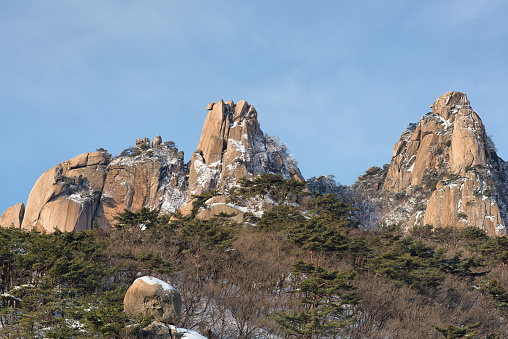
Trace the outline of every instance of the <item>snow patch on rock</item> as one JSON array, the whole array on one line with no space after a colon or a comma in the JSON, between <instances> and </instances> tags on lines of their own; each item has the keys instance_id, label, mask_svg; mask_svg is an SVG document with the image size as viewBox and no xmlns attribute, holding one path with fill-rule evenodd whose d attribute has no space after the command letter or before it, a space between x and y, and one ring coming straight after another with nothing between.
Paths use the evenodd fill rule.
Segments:
<instances>
[{"instance_id":1,"label":"snow patch on rock","mask_svg":"<svg viewBox=\"0 0 508 339\"><path fill-rule=\"evenodd\" d=\"M150 276L142 276L144 277L137 278L134 282L138 280L141 280L146 283L152 285L158 284L162 287L164 291L170 291L175 290L175 288L169 284L157 278Z\"/></svg>"}]
</instances>

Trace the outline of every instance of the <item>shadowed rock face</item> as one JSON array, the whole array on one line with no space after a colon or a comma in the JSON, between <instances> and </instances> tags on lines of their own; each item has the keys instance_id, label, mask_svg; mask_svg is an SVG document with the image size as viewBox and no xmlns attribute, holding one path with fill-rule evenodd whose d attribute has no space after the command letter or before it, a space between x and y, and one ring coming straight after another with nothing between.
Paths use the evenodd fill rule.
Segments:
<instances>
[{"instance_id":1,"label":"shadowed rock face","mask_svg":"<svg viewBox=\"0 0 508 339\"><path fill-rule=\"evenodd\" d=\"M441 96L429 107L433 109L416 124L411 124L394 147L393 155L382 190L394 193L404 192L410 195L416 190L422 189L431 191L422 220L421 215L419 222L437 227L474 225L483 229L490 235L506 235L505 223L506 213L506 168L504 161L497 156L495 149L478 114L473 111L465 94L458 92L449 92ZM413 214L408 227L417 221Z\"/></svg>"}]
</instances>

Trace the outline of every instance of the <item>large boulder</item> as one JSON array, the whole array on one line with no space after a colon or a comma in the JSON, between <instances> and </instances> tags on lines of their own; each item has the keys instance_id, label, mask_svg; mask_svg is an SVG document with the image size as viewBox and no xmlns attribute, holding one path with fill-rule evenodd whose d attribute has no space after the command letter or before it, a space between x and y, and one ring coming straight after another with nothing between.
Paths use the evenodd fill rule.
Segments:
<instances>
[{"instance_id":1,"label":"large boulder","mask_svg":"<svg viewBox=\"0 0 508 339\"><path fill-rule=\"evenodd\" d=\"M152 142L152 147L154 148L159 147L162 143L162 139L160 135L159 135L155 137Z\"/></svg>"},{"instance_id":2,"label":"large boulder","mask_svg":"<svg viewBox=\"0 0 508 339\"><path fill-rule=\"evenodd\" d=\"M124 300L124 309L127 315L134 317L141 317L145 318L154 315L154 320L166 324L177 324L180 318L182 301L179 292L167 283L159 279L148 276L136 279L127 291Z\"/></svg>"},{"instance_id":3,"label":"large boulder","mask_svg":"<svg viewBox=\"0 0 508 339\"><path fill-rule=\"evenodd\" d=\"M90 229L94 218L105 180L108 157L100 151L82 154L58 165L45 172L36 182L29 195L21 228L28 229L36 228L41 231L52 232L56 229L63 231L83 230Z\"/></svg>"},{"instance_id":4,"label":"large boulder","mask_svg":"<svg viewBox=\"0 0 508 339\"><path fill-rule=\"evenodd\" d=\"M5 210L0 218L0 226L7 228L12 227L17 228L21 228L21 225L25 211L25 207L24 203L19 203L10 207Z\"/></svg>"}]
</instances>

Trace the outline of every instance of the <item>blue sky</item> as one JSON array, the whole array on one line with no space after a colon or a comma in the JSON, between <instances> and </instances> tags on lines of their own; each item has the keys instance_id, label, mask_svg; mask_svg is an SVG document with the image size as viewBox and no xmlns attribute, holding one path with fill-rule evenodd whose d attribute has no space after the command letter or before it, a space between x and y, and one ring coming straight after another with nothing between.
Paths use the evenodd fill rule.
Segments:
<instances>
[{"instance_id":1,"label":"blue sky","mask_svg":"<svg viewBox=\"0 0 508 339\"><path fill-rule=\"evenodd\" d=\"M502 158L508 159L508 116L505 103L508 92L508 2L487 0L425 1L291 1L97 0L78 1L60 0L28 0L0 2L0 134L2 149L0 156L0 212L18 202L26 202L31 187L44 171L79 154L103 147L115 155L135 143L135 138L161 135L164 141L173 140L190 160L190 153L196 149L209 102L244 99L257 108L261 127L265 133L277 136L290 147L305 177L333 174L340 183L351 184L370 166L388 163L395 143L409 122L417 122L437 97L450 90L465 91L492 136Z\"/></svg>"}]
</instances>

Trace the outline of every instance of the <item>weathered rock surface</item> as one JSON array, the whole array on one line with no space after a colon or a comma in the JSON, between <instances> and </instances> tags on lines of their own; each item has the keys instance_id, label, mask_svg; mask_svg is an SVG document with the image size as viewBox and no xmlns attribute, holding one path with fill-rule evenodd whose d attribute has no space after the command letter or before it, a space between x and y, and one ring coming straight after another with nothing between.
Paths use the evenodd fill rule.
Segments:
<instances>
[{"instance_id":1,"label":"weathered rock surface","mask_svg":"<svg viewBox=\"0 0 508 339\"><path fill-rule=\"evenodd\" d=\"M21 225L25 211L25 207L24 203L18 203L10 207L5 210L0 218L0 226L3 227L8 228L12 227L17 228L21 228Z\"/></svg>"},{"instance_id":2,"label":"weathered rock surface","mask_svg":"<svg viewBox=\"0 0 508 339\"><path fill-rule=\"evenodd\" d=\"M179 292L171 286L165 282L153 277L146 276L136 279L128 289L124 298L124 309L126 314L134 318L140 316L143 318L153 315L155 321L165 324L177 324L181 315L182 300Z\"/></svg>"},{"instance_id":3,"label":"weathered rock surface","mask_svg":"<svg viewBox=\"0 0 508 339\"><path fill-rule=\"evenodd\" d=\"M159 135L155 137L152 142L152 147L154 148L159 147L162 143L162 139L160 135Z\"/></svg>"},{"instance_id":4,"label":"weathered rock surface","mask_svg":"<svg viewBox=\"0 0 508 339\"><path fill-rule=\"evenodd\" d=\"M281 174L286 179L304 180L294 160L288 153L288 148L276 138L264 134L261 129L257 117L257 113L254 107L242 99L236 104L232 101L225 102L221 100L216 103L207 105L209 112L205 120L200 140L197 149L193 154L190 164L189 185L189 196L200 194L215 190L222 194L237 186L241 178L251 179L263 173ZM201 211L197 216L205 218L220 212L231 213L236 213L239 221L247 211L252 212L258 208L254 207L248 209L223 203L219 204L211 204L207 202L209 206ZM190 211L190 204L182 209L182 213Z\"/></svg>"},{"instance_id":5,"label":"weathered rock surface","mask_svg":"<svg viewBox=\"0 0 508 339\"><path fill-rule=\"evenodd\" d=\"M137 138L136 141L136 146L139 147L143 145L145 145L149 147L150 145L150 139L146 137L142 137L144 138Z\"/></svg>"},{"instance_id":6,"label":"weathered rock surface","mask_svg":"<svg viewBox=\"0 0 508 339\"><path fill-rule=\"evenodd\" d=\"M173 337L170 328L164 324L160 322L154 321L144 328L140 330L136 336L137 339L173 339Z\"/></svg>"},{"instance_id":7,"label":"weathered rock surface","mask_svg":"<svg viewBox=\"0 0 508 339\"><path fill-rule=\"evenodd\" d=\"M430 196L423 220L423 224L430 224L436 226L454 226L463 227L471 225L475 225L486 231L490 235L505 235L505 224L500 214L499 207L495 199L482 194L482 190L483 180L477 174L470 172L465 179L459 180L456 184L442 185Z\"/></svg>"},{"instance_id":8,"label":"weathered rock surface","mask_svg":"<svg viewBox=\"0 0 508 339\"><path fill-rule=\"evenodd\" d=\"M156 148L147 150L138 155L127 155L114 158L109 165L102 196L98 210L96 220L102 227L108 228L114 225L114 216L126 209L136 211L144 207L152 209L160 209L166 213L174 212L184 206L187 201L188 196L187 192L188 170L183 158L183 153L174 148L162 144Z\"/></svg>"},{"instance_id":9,"label":"weathered rock surface","mask_svg":"<svg viewBox=\"0 0 508 339\"><path fill-rule=\"evenodd\" d=\"M192 156L190 168L189 187L190 194L199 194L213 190L224 192L237 185L239 179L245 177L250 178L263 173L280 173L286 178L292 178L304 180L295 162L288 153L287 148L276 139L265 135L261 130L257 118L257 111L243 99L235 105L231 100L226 103L222 100L212 105L205 122L197 150Z\"/></svg>"},{"instance_id":10,"label":"weathered rock surface","mask_svg":"<svg viewBox=\"0 0 508 339\"><path fill-rule=\"evenodd\" d=\"M90 229L92 224L105 180L108 159L103 153L98 152L85 153L60 164L45 172L36 182L29 195L22 224L22 229L30 229L35 228L41 231L53 232L54 230L67 231Z\"/></svg>"},{"instance_id":11,"label":"weathered rock surface","mask_svg":"<svg viewBox=\"0 0 508 339\"><path fill-rule=\"evenodd\" d=\"M293 158L289 155L286 146L261 131L255 108L242 100L236 105L231 101L225 103L221 100L217 103L208 105L209 111L198 146L189 164L184 162L183 152L178 152L173 142L162 143L160 135L155 137L150 148L150 138L137 138L135 147L124 150L121 155L110 161L110 155L100 151L83 154L56 166L43 174L36 182L29 196L21 227L25 229L35 228L51 232L55 229L66 231L90 229L94 221L106 229L115 225L114 217L126 209L136 211L142 208L159 209L164 213L171 213L181 209L183 213L191 211L190 197L195 194L216 190L223 193L236 186L241 177L251 178L264 173L282 174L286 178L304 180ZM199 217L206 218L221 212L236 212L238 221L247 210L225 203L217 203L201 210Z\"/></svg>"},{"instance_id":12,"label":"weathered rock surface","mask_svg":"<svg viewBox=\"0 0 508 339\"><path fill-rule=\"evenodd\" d=\"M237 214L231 220L238 222L242 222L245 214L245 211L240 210L238 206L231 205L227 202L227 198L223 196L217 196L210 199L206 202L206 207L201 210L196 216L201 219L209 219L216 215L221 213L232 214L232 213Z\"/></svg>"},{"instance_id":13,"label":"weathered rock surface","mask_svg":"<svg viewBox=\"0 0 508 339\"><path fill-rule=\"evenodd\" d=\"M428 113L416 124L410 124L394 147L392 159L381 187L376 188L396 195L398 202L388 202L390 213L405 204L404 213L392 218L384 218L394 222L401 222L407 227L423 224L430 224L436 227L465 226L476 226L484 230L490 235L506 235L505 223L507 215L506 204L508 185L506 163L497 156L494 145L485 132L485 128L478 114L473 111L465 94L458 92L447 92L431 105L432 111ZM369 177L369 173L359 178L359 183Z\"/></svg>"}]
</instances>

